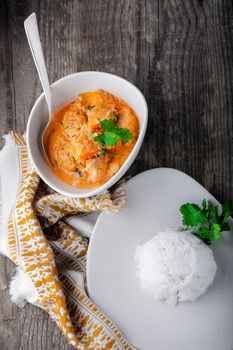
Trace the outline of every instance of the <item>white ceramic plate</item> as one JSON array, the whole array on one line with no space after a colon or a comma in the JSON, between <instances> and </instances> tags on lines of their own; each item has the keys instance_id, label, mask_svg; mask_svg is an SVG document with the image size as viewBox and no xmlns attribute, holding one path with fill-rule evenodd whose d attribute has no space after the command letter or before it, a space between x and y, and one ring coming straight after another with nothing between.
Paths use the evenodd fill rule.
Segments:
<instances>
[{"instance_id":1,"label":"white ceramic plate","mask_svg":"<svg viewBox=\"0 0 233 350\"><path fill-rule=\"evenodd\" d=\"M139 282L135 275L136 269L134 261L135 250L138 243L142 243L149 239L160 229L181 226L181 217L178 209L180 205L188 201L200 204L203 198L216 202L209 192L189 176L177 170L164 168L147 171L137 176L127 182L127 193L128 207L119 213L115 214L101 214L96 224L89 247L87 269L88 289L91 298L115 323L122 331L131 343L139 349L148 350L233 350L233 232L225 233L223 239L212 246L218 268L214 283L208 290L206 294L202 296L194 303L182 303L175 307L156 301L142 290Z\"/></svg>"}]
</instances>

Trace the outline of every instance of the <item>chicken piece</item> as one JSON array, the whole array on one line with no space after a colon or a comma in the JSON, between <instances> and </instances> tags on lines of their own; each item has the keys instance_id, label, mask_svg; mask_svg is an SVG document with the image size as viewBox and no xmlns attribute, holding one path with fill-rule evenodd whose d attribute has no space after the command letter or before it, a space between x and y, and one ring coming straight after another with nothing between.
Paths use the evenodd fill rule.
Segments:
<instances>
[{"instance_id":1,"label":"chicken piece","mask_svg":"<svg viewBox=\"0 0 233 350\"><path fill-rule=\"evenodd\" d=\"M100 90L98 90L94 92L85 92L80 94L78 98L78 100L81 104L83 107L83 108L85 111L89 109L88 108L92 106L97 105L100 103L101 103L102 99L101 95L97 92Z\"/></svg>"},{"instance_id":2,"label":"chicken piece","mask_svg":"<svg viewBox=\"0 0 233 350\"><path fill-rule=\"evenodd\" d=\"M79 102L84 106L86 113L88 117L88 127L91 132L99 128L100 128L100 121L103 119L112 119L117 112L115 108L115 101L114 96L102 90L98 90L94 92L88 92L80 94L79 98Z\"/></svg>"},{"instance_id":3,"label":"chicken piece","mask_svg":"<svg viewBox=\"0 0 233 350\"><path fill-rule=\"evenodd\" d=\"M74 172L76 169L76 163L72 153L72 146L70 142L64 134L62 134L58 136L54 145L54 156L56 163L58 167L69 172Z\"/></svg>"},{"instance_id":4,"label":"chicken piece","mask_svg":"<svg viewBox=\"0 0 233 350\"><path fill-rule=\"evenodd\" d=\"M110 120L108 119L116 118L117 114L117 111L114 104L105 104L103 105L98 105L96 106L92 109L87 111L88 121L88 126L89 130L93 132L93 131L100 128L100 121L104 119Z\"/></svg>"},{"instance_id":5,"label":"chicken piece","mask_svg":"<svg viewBox=\"0 0 233 350\"><path fill-rule=\"evenodd\" d=\"M74 144L73 142L72 151L74 157L77 161L81 161L81 162L89 158L92 158L97 156L99 152L100 148L100 145L93 141L88 134L89 132L86 128L85 133L83 130L82 137L78 138L77 137Z\"/></svg>"},{"instance_id":6,"label":"chicken piece","mask_svg":"<svg viewBox=\"0 0 233 350\"><path fill-rule=\"evenodd\" d=\"M69 109L67 110L65 114L62 122L64 127L64 132L67 136L71 138L75 138L82 134L82 130L83 126L87 123L87 119L85 113L77 107L77 103L73 103Z\"/></svg>"},{"instance_id":7,"label":"chicken piece","mask_svg":"<svg viewBox=\"0 0 233 350\"><path fill-rule=\"evenodd\" d=\"M88 159L86 162L86 171L89 173L91 181L94 182L102 181L106 176L106 173L108 169L108 158L106 157L102 157L100 158Z\"/></svg>"},{"instance_id":8,"label":"chicken piece","mask_svg":"<svg viewBox=\"0 0 233 350\"><path fill-rule=\"evenodd\" d=\"M109 165L107 173L108 174L108 178L110 178L116 174L120 167L120 164L118 162L114 161L113 163L112 161Z\"/></svg>"},{"instance_id":9,"label":"chicken piece","mask_svg":"<svg viewBox=\"0 0 233 350\"><path fill-rule=\"evenodd\" d=\"M88 107L94 106L105 103L114 103L115 100L113 95L110 94L103 90L100 89L93 92L85 92L80 94L78 98L78 101L86 108L84 109L88 109Z\"/></svg>"},{"instance_id":10,"label":"chicken piece","mask_svg":"<svg viewBox=\"0 0 233 350\"><path fill-rule=\"evenodd\" d=\"M139 127L138 120L134 113L132 111L128 106L121 106L118 111L119 111L118 126L121 128L128 128L131 133L135 136L137 136Z\"/></svg>"},{"instance_id":11,"label":"chicken piece","mask_svg":"<svg viewBox=\"0 0 233 350\"><path fill-rule=\"evenodd\" d=\"M99 152L99 147L93 147L93 142L89 141L87 143L77 142L75 147L73 147L72 151L73 155L76 160L81 162L86 160L87 159L92 158L97 156Z\"/></svg>"},{"instance_id":12,"label":"chicken piece","mask_svg":"<svg viewBox=\"0 0 233 350\"><path fill-rule=\"evenodd\" d=\"M76 169L76 163L74 158L72 154L66 149L62 146L59 146L56 150L55 158L59 167L69 172L74 172Z\"/></svg>"}]
</instances>

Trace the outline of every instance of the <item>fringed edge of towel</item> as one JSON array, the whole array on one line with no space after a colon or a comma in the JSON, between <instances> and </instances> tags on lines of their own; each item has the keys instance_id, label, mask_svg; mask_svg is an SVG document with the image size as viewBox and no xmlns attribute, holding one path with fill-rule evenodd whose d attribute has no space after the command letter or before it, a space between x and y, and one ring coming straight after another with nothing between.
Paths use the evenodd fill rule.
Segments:
<instances>
[{"instance_id":1,"label":"fringed edge of towel","mask_svg":"<svg viewBox=\"0 0 233 350\"><path fill-rule=\"evenodd\" d=\"M125 188L126 180L125 178L121 180L117 183L117 184L112 187L110 191L110 197L112 201L113 205L113 211L117 212L124 208L127 204L126 197L126 192Z\"/></svg>"},{"instance_id":2,"label":"fringed edge of towel","mask_svg":"<svg viewBox=\"0 0 233 350\"><path fill-rule=\"evenodd\" d=\"M15 144L14 140L10 132L9 134L5 134L1 137L5 140L5 143L2 149L4 149L4 147L10 144Z\"/></svg>"},{"instance_id":3,"label":"fringed edge of towel","mask_svg":"<svg viewBox=\"0 0 233 350\"><path fill-rule=\"evenodd\" d=\"M23 271L20 267L17 267L15 276L12 279L10 283L9 290L11 297L12 302L16 304L20 307L24 307L27 303L30 303L39 306L41 305L37 304L38 294L36 290L34 285L30 279Z\"/></svg>"},{"instance_id":4,"label":"fringed edge of towel","mask_svg":"<svg viewBox=\"0 0 233 350\"><path fill-rule=\"evenodd\" d=\"M19 267L18 269L17 267L15 276L13 277L10 283L9 291L10 293L12 302L16 304L18 306L22 308L27 304L27 301L25 297L20 294L22 282L21 271Z\"/></svg>"},{"instance_id":5,"label":"fringed edge of towel","mask_svg":"<svg viewBox=\"0 0 233 350\"><path fill-rule=\"evenodd\" d=\"M96 207L101 211L119 212L121 210L125 207L126 207L126 198L125 183L125 179L123 179L115 185L108 191L104 194L96 197Z\"/></svg>"}]
</instances>

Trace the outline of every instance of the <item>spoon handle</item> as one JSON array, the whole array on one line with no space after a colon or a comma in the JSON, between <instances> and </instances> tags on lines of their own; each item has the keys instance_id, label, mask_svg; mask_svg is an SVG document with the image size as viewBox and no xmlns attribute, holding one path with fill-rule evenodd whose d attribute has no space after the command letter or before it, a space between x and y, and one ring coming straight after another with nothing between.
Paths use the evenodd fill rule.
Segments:
<instances>
[{"instance_id":1,"label":"spoon handle","mask_svg":"<svg viewBox=\"0 0 233 350\"><path fill-rule=\"evenodd\" d=\"M45 62L40 40L37 22L36 14L32 13L24 22L24 26L26 34L31 51L38 74L44 91L49 111L49 115L51 118L52 114L52 101L50 88Z\"/></svg>"}]
</instances>

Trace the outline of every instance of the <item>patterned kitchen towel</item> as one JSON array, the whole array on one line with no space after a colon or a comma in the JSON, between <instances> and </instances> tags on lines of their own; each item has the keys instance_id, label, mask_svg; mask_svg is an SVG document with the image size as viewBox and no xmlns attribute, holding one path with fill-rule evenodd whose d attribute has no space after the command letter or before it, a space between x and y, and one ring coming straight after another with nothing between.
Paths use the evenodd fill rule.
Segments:
<instances>
[{"instance_id":1,"label":"patterned kitchen towel","mask_svg":"<svg viewBox=\"0 0 233 350\"><path fill-rule=\"evenodd\" d=\"M80 222L84 213L99 212L104 210L119 211L125 204L125 196L124 187L120 185L110 192L92 198L80 199L69 198L54 192L43 183L34 169L29 159L27 148L24 138L20 135L13 132L5 137L6 143L0 154L1 204L1 219L0 252L11 259L17 266L17 272L11 283L10 290L12 301L22 306L27 302L31 303L40 307L50 314L60 328L70 344L76 349L94 349L134 349L110 320L94 305L85 292L86 266L86 259L88 247L88 240L67 223L70 215L80 215Z\"/></svg>"}]
</instances>

